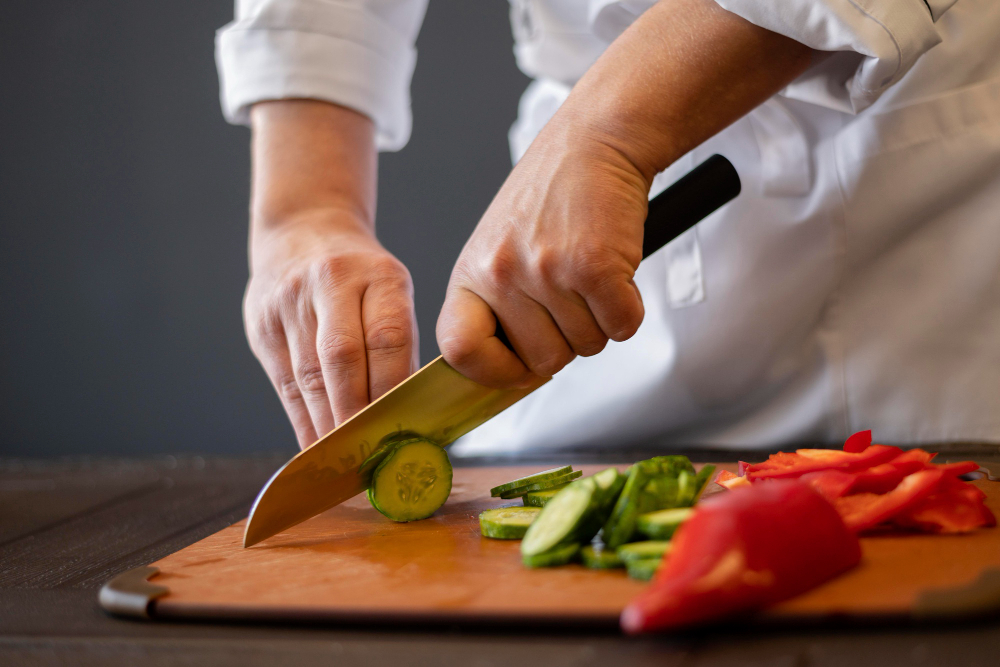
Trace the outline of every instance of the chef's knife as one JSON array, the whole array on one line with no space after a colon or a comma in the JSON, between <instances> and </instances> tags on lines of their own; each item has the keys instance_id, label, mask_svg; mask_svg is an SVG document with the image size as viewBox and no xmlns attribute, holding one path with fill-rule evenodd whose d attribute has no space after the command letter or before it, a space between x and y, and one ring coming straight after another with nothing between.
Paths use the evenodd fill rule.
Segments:
<instances>
[{"instance_id":1,"label":"chef's knife","mask_svg":"<svg viewBox=\"0 0 1000 667\"><path fill-rule=\"evenodd\" d=\"M258 495L247 521L243 547L248 547L335 506L366 489L371 472L370 465L362 466L376 452L407 434L419 434L443 446L481 425L545 383L545 378L530 387L510 390L490 389L469 380L452 368L440 356L293 458L274 474ZM738 195L741 187L738 175L729 160L715 154L650 201L644 228L643 259L648 256ZM510 347L506 337L498 326L497 335Z\"/></svg>"}]
</instances>

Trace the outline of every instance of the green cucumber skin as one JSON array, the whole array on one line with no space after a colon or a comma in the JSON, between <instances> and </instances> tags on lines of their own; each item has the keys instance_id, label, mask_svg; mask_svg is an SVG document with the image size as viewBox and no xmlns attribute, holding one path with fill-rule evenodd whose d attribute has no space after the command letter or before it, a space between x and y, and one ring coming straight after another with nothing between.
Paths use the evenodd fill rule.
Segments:
<instances>
[{"instance_id":1,"label":"green cucumber skin","mask_svg":"<svg viewBox=\"0 0 1000 667\"><path fill-rule=\"evenodd\" d=\"M712 464L705 464L698 472L695 478L695 491L693 499L690 506L694 506L700 498L706 488L709 481L712 477L716 469L716 466Z\"/></svg>"},{"instance_id":2,"label":"green cucumber skin","mask_svg":"<svg viewBox=\"0 0 1000 667\"><path fill-rule=\"evenodd\" d=\"M582 476L582 471L573 471L562 476L549 479L524 486L518 487L500 494L501 499L509 500L521 497L528 493L540 491L563 486Z\"/></svg>"},{"instance_id":3,"label":"green cucumber skin","mask_svg":"<svg viewBox=\"0 0 1000 667\"><path fill-rule=\"evenodd\" d=\"M595 499L598 489L592 478L585 478L571 483L546 504L538 518L532 525L521 544L521 551L524 556L531 556L551 550L563 544L574 543L588 543L596 532L588 519L594 515Z\"/></svg>"},{"instance_id":4,"label":"green cucumber skin","mask_svg":"<svg viewBox=\"0 0 1000 667\"><path fill-rule=\"evenodd\" d=\"M603 548L596 548L592 545L586 545L581 549L580 554L582 562L587 568L594 569L612 569L624 567L624 563L614 551Z\"/></svg>"},{"instance_id":5,"label":"green cucumber skin","mask_svg":"<svg viewBox=\"0 0 1000 667\"><path fill-rule=\"evenodd\" d=\"M613 549L629 541L634 533L635 520L638 515L637 506L638 498L647 477L641 466L633 465L621 491L603 527L602 538L606 546Z\"/></svg>"},{"instance_id":6,"label":"green cucumber skin","mask_svg":"<svg viewBox=\"0 0 1000 667\"><path fill-rule=\"evenodd\" d=\"M672 542L663 540L648 540L646 541L634 542L623 545L617 548L616 553L620 560L626 563L630 561L654 558L662 558L670 551Z\"/></svg>"},{"instance_id":7,"label":"green cucumber skin","mask_svg":"<svg viewBox=\"0 0 1000 667\"><path fill-rule=\"evenodd\" d=\"M664 521L660 513L668 510L663 510L642 515L637 518L636 527L638 531L652 540L671 540L677 529L691 516L694 511L686 508L673 508L671 509L682 510L676 513L683 517L678 520Z\"/></svg>"},{"instance_id":8,"label":"green cucumber skin","mask_svg":"<svg viewBox=\"0 0 1000 667\"><path fill-rule=\"evenodd\" d=\"M535 492L528 493L522 496L522 501L525 506L536 507L542 507L555 496L557 492L567 485L562 486Z\"/></svg>"},{"instance_id":9,"label":"green cucumber skin","mask_svg":"<svg viewBox=\"0 0 1000 667\"><path fill-rule=\"evenodd\" d=\"M493 487L490 491L491 497L500 497L502 493L551 479L564 476L572 472L572 466L567 465L537 473Z\"/></svg>"},{"instance_id":10,"label":"green cucumber skin","mask_svg":"<svg viewBox=\"0 0 1000 667\"><path fill-rule=\"evenodd\" d=\"M626 563L627 574L630 578L642 581L649 581L654 577L663 559L655 558L644 559L633 560Z\"/></svg>"},{"instance_id":11,"label":"green cucumber skin","mask_svg":"<svg viewBox=\"0 0 1000 667\"><path fill-rule=\"evenodd\" d=\"M522 539L531 522L539 512L536 508L513 507L487 510L479 514L479 518L482 536L494 539L503 539L507 540Z\"/></svg>"},{"instance_id":12,"label":"green cucumber skin","mask_svg":"<svg viewBox=\"0 0 1000 667\"><path fill-rule=\"evenodd\" d=\"M522 561L525 566L532 568L552 567L564 565L573 561L578 555L580 551L580 544L571 543L555 547L555 548L541 553L530 555L522 555Z\"/></svg>"}]
</instances>

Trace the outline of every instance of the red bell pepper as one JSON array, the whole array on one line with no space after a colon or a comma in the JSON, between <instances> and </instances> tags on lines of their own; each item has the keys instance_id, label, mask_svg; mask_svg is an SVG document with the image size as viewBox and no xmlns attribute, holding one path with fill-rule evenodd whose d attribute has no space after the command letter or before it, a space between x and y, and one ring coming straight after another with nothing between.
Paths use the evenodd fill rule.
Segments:
<instances>
[{"instance_id":1,"label":"red bell pepper","mask_svg":"<svg viewBox=\"0 0 1000 667\"><path fill-rule=\"evenodd\" d=\"M860 431L851 435L845 442L843 449L845 452L858 453L863 451L872 444L872 430Z\"/></svg>"},{"instance_id":2,"label":"red bell pepper","mask_svg":"<svg viewBox=\"0 0 1000 667\"><path fill-rule=\"evenodd\" d=\"M860 493L839 498L834 501L834 505L848 527L857 533L874 527L913 507L920 501L932 494L944 477L944 473L938 470L929 469L913 473L904 478L895 489L883 494Z\"/></svg>"},{"instance_id":3,"label":"red bell pepper","mask_svg":"<svg viewBox=\"0 0 1000 667\"><path fill-rule=\"evenodd\" d=\"M955 477L977 471L980 469L979 464L973 461L964 461L951 463L934 465L936 468L943 471L947 475Z\"/></svg>"},{"instance_id":4,"label":"red bell pepper","mask_svg":"<svg viewBox=\"0 0 1000 667\"><path fill-rule=\"evenodd\" d=\"M671 553L649 587L622 612L621 627L630 634L692 625L751 610L794 597L855 566L861 560L860 544L829 502L804 482L787 480L747 486L703 500L692 517L679 528Z\"/></svg>"},{"instance_id":5,"label":"red bell pepper","mask_svg":"<svg viewBox=\"0 0 1000 667\"><path fill-rule=\"evenodd\" d=\"M870 445L864 451L855 453L828 449L799 449L794 454L780 453L773 455L765 462L748 466L746 476L752 481L763 479L780 479L797 478L807 473L829 470L839 470L850 472L865 469L892 460L903 453L899 448L882 445Z\"/></svg>"},{"instance_id":6,"label":"red bell pepper","mask_svg":"<svg viewBox=\"0 0 1000 667\"><path fill-rule=\"evenodd\" d=\"M991 527L996 525L996 519L990 510L984 504L985 495L981 490L954 477L945 477L935 491L922 500L893 518L893 523L905 527L915 528L925 532L933 532L947 534L966 533L981 527Z\"/></svg>"},{"instance_id":7,"label":"red bell pepper","mask_svg":"<svg viewBox=\"0 0 1000 667\"><path fill-rule=\"evenodd\" d=\"M827 499L831 501L846 495L851 491L857 480L856 475L838 470L827 470L803 475L800 479L811 486Z\"/></svg>"}]
</instances>

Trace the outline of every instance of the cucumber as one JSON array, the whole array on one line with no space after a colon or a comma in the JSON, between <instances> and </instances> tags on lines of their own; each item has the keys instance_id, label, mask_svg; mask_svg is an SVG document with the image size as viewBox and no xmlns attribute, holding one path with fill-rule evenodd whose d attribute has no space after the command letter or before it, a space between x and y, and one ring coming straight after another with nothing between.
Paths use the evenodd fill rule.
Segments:
<instances>
[{"instance_id":1,"label":"cucumber","mask_svg":"<svg viewBox=\"0 0 1000 667\"><path fill-rule=\"evenodd\" d=\"M511 499L521 497L528 493L563 486L576 479L582 476L582 471L574 471L564 475L536 482L528 485L515 488L501 493L500 496L503 499Z\"/></svg>"},{"instance_id":2,"label":"cucumber","mask_svg":"<svg viewBox=\"0 0 1000 667\"><path fill-rule=\"evenodd\" d=\"M531 568L548 567L558 566L567 564L575 559L580 550L580 544L571 543L571 544L562 545L548 551L530 555L522 554L522 561L524 565Z\"/></svg>"},{"instance_id":3,"label":"cucumber","mask_svg":"<svg viewBox=\"0 0 1000 667\"><path fill-rule=\"evenodd\" d=\"M671 508L640 515L636 521L636 527L639 532L654 540L670 540L677 528L693 514L695 510L688 508Z\"/></svg>"},{"instance_id":4,"label":"cucumber","mask_svg":"<svg viewBox=\"0 0 1000 667\"><path fill-rule=\"evenodd\" d=\"M581 560L585 566L591 569L606 569L619 568L624 566L624 564L615 551L592 545L585 545L580 551Z\"/></svg>"},{"instance_id":5,"label":"cucumber","mask_svg":"<svg viewBox=\"0 0 1000 667\"><path fill-rule=\"evenodd\" d=\"M602 539L606 546L613 549L631 540L635 527L635 521L638 514L638 504L641 492L649 478L641 465L633 465L630 469L628 476L620 493L603 527Z\"/></svg>"},{"instance_id":6,"label":"cucumber","mask_svg":"<svg viewBox=\"0 0 1000 667\"><path fill-rule=\"evenodd\" d=\"M482 536L497 539L521 539L541 510L533 507L511 507L486 510L479 515Z\"/></svg>"},{"instance_id":7,"label":"cucumber","mask_svg":"<svg viewBox=\"0 0 1000 667\"><path fill-rule=\"evenodd\" d=\"M381 513L394 521L405 522L427 518L443 505L450 493L452 485L452 468L445 449L425 439L416 439L399 443L385 456L375 469L368 495L371 504Z\"/></svg>"},{"instance_id":8,"label":"cucumber","mask_svg":"<svg viewBox=\"0 0 1000 667\"><path fill-rule=\"evenodd\" d=\"M696 476L683 470L677 477L678 486L676 503L672 506L677 507L689 507L694 504L696 491Z\"/></svg>"},{"instance_id":9,"label":"cucumber","mask_svg":"<svg viewBox=\"0 0 1000 667\"><path fill-rule=\"evenodd\" d=\"M616 468L610 467L592 476L601 496L601 502L608 506L609 510L614 504L620 494L626 479Z\"/></svg>"},{"instance_id":10,"label":"cucumber","mask_svg":"<svg viewBox=\"0 0 1000 667\"><path fill-rule=\"evenodd\" d=\"M638 542L628 543L617 548L616 553L619 558L624 562L643 559L658 558L664 557L670 550L672 545L670 541L654 540L647 540Z\"/></svg>"},{"instance_id":11,"label":"cucumber","mask_svg":"<svg viewBox=\"0 0 1000 667\"><path fill-rule=\"evenodd\" d=\"M589 532L593 526L592 518L598 506L597 498L598 488L591 477L573 482L558 492L556 496L547 502L539 515L529 528L521 544L522 556L530 557L552 550L556 547L573 542L580 543L589 542L596 530Z\"/></svg>"},{"instance_id":12,"label":"cucumber","mask_svg":"<svg viewBox=\"0 0 1000 667\"><path fill-rule=\"evenodd\" d=\"M712 464L706 464L697 472L695 479L695 491L693 499L690 506L696 504L716 470L716 466Z\"/></svg>"},{"instance_id":13,"label":"cucumber","mask_svg":"<svg viewBox=\"0 0 1000 667\"><path fill-rule=\"evenodd\" d=\"M404 431L400 431L386 436L377 444L373 453L363 461L359 469L360 474L368 477L368 482L370 487L370 477L381 461L393 450L399 445L404 443L426 439L414 432Z\"/></svg>"},{"instance_id":14,"label":"cucumber","mask_svg":"<svg viewBox=\"0 0 1000 667\"><path fill-rule=\"evenodd\" d=\"M637 513L642 514L662 509L679 506L680 487L679 478L672 477L664 474L657 474L644 484L637 501ZM682 477L687 472L681 472Z\"/></svg>"},{"instance_id":15,"label":"cucumber","mask_svg":"<svg viewBox=\"0 0 1000 667\"><path fill-rule=\"evenodd\" d=\"M521 497L525 506L538 507L542 507L558 493L565 485L557 487L528 493Z\"/></svg>"},{"instance_id":16,"label":"cucumber","mask_svg":"<svg viewBox=\"0 0 1000 667\"><path fill-rule=\"evenodd\" d=\"M627 573L630 578L642 581L648 581L652 579L663 560L659 558L648 558L646 559L639 559L626 562Z\"/></svg>"},{"instance_id":17,"label":"cucumber","mask_svg":"<svg viewBox=\"0 0 1000 667\"><path fill-rule=\"evenodd\" d=\"M692 475L695 475L695 470L688 457L681 455L669 455L665 456L656 456L638 463L645 468L647 473L654 474L667 475L673 477L677 477L680 473L685 471Z\"/></svg>"},{"instance_id":18,"label":"cucumber","mask_svg":"<svg viewBox=\"0 0 1000 667\"><path fill-rule=\"evenodd\" d=\"M572 466L562 466L562 467L551 469L537 473L502 484L492 488L490 492L491 497L498 497L503 493L519 487L528 486L536 483L563 476L572 472Z\"/></svg>"}]
</instances>

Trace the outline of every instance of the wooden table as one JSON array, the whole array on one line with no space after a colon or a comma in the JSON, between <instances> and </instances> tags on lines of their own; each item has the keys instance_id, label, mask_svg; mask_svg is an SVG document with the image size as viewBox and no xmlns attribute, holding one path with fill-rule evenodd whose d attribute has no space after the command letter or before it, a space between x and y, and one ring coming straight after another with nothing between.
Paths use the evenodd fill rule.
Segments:
<instances>
[{"instance_id":1,"label":"wooden table","mask_svg":"<svg viewBox=\"0 0 1000 667\"><path fill-rule=\"evenodd\" d=\"M853 630L826 628L759 634L728 627L678 637L631 639L612 634L519 631L473 632L441 627L397 628L127 622L104 615L95 601L100 585L117 573L152 562L244 517L256 492L287 455L227 459L191 456L148 459L0 460L0 665L162 665L171 664L274 665L469 665L473 666L654 665L866 666L915 665L996 665L1000 659L1000 621L961 626ZM608 458L622 458L621 450Z\"/></svg>"}]
</instances>

